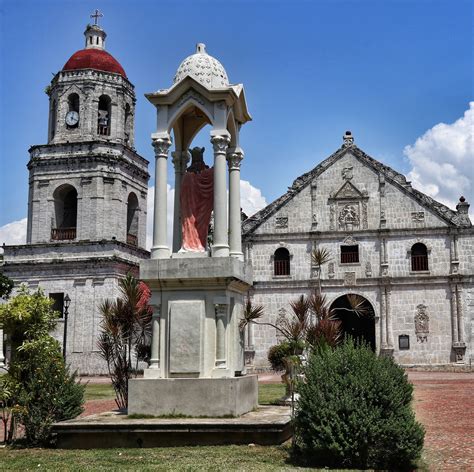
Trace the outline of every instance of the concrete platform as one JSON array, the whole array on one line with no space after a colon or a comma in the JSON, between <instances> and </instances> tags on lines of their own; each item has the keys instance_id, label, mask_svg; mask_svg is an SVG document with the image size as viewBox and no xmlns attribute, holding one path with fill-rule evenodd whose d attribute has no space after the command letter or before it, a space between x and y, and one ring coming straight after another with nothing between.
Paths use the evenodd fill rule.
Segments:
<instances>
[{"instance_id":1,"label":"concrete platform","mask_svg":"<svg viewBox=\"0 0 474 472\"><path fill-rule=\"evenodd\" d=\"M242 377L222 378L171 378L161 379L143 378L129 379L129 399L128 410L129 414L153 415L158 417L166 415L170 416L183 415L191 417L227 417L231 416L238 417L255 409L258 404L258 382L256 374Z\"/></svg>"},{"instance_id":2,"label":"concrete platform","mask_svg":"<svg viewBox=\"0 0 474 472\"><path fill-rule=\"evenodd\" d=\"M281 444L292 436L289 407L273 406L261 406L256 410L236 418L160 418L130 419L127 415L116 412L109 412L54 424L52 430L57 440L57 447L67 449L95 449L129 447L162 447L173 446L206 445L247 444L253 443L263 445Z\"/></svg>"}]
</instances>

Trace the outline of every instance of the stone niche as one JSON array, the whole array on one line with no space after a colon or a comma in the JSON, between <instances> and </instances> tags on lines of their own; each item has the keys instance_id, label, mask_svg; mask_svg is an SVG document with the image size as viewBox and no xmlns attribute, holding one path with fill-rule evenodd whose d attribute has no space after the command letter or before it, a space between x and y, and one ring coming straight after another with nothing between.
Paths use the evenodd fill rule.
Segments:
<instances>
[{"instance_id":1,"label":"stone niche","mask_svg":"<svg viewBox=\"0 0 474 472\"><path fill-rule=\"evenodd\" d=\"M245 375L244 348L244 333L238 328L244 306L244 296L252 282L251 267L234 257L210 258L206 257L153 259L142 262L140 266L141 277L148 285L152 292L151 304L154 308L152 358L150 368L145 370L143 379L132 379L129 383L129 414L167 415L178 414L194 416L238 416L257 407L257 376Z\"/></svg>"}]
</instances>

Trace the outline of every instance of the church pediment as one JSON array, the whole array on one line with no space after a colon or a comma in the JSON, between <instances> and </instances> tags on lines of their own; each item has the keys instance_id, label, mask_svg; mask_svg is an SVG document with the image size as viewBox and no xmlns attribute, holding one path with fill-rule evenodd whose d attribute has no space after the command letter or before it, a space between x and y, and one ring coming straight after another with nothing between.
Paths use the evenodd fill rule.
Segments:
<instances>
[{"instance_id":1,"label":"church pediment","mask_svg":"<svg viewBox=\"0 0 474 472\"><path fill-rule=\"evenodd\" d=\"M357 189L357 187L349 181L346 181L342 186L331 198L336 200L347 199L362 199L367 198L367 195Z\"/></svg>"}]
</instances>

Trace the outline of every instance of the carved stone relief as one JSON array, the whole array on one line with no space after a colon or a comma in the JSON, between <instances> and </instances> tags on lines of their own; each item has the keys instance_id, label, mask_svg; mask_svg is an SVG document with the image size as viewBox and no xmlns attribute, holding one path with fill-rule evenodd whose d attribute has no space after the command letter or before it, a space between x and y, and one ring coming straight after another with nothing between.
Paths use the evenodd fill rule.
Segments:
<instances>
[{"instance_id":1,"label":"carved stone relief","mask_svg":"<svg viewBox=\"0 0 474 472\"><path fill-rule=\"evenodd\" d=\"M275 227L278 228L287 228L288 226L288 217L276 217L275 222Z\"/></svg>"},{"instance_id":2,"label":"carved stone relief","mask_svg":"<svg viewBox=\"0 0 474 472\"><path fill-rule=\"evenodd\" d=\"M366 262L365 270L365 274L367 278L373 277L372 276L372 272L370 260Z\"/></svg>"},{"instance_id":3,"label":"carved stone relief","mask_svg":"<svg viewBox=\"0 0 474 472\"><path fill-rule=\"evenodd\" d=\"M330 207L330 230L335 230L335 204L331 204Z\"/></svg>"},{"instance_id":4,"label":"carved stone relief","mask_svg":"<svg viewBox=\"0 0 474 472\"><path fill-rule=\"evenodd\" d=\"M334 262L329 262L328 265L328 275L329 279L334 279L335 275L335 267Z\"/></svg>"},{"instance_id":5,"label":"carved stone relief","mask_svg":"<svg viewBox=\"0 0 474 472\"><path fill-rule=\"evenodd\" d=\"M415 212L412 212L411 215L412 216L412 220L417 223L424 223L425 219L425 215L424 211L419 211Z\"/></svg>"},{"instance_id":6,"label":"carved stone relief","mask_svg":"<svg viewBox=\"0 0 474 472\"><path fill-rule=\"evenodd\" d=\"M429 316L427 312L427 306L423 304L419 304L417 307L417 311L414 318L415 326L415 332L418 342L423 342L427 341L427 339L429 332Z\"/></svg>"},{"instance_id":7,"label":"carved stone relief","mask_svg":"<svg viewBox=\"0 0 474 472\"><path fill-rule=\"evenodd\" d=\"M287 312L285 308L281 307L278 311L278 313L276 321L276 326L279 327L283 322L284 324L287 314ZM284 336L277 328L276 333L276 337L279 342L284 340Z\"/></svg>"},{"instance_id":8,"label":"carved stone relief","mask_svg":"<svg viewBox=\"0 0 474 472\"><path fill-rule=\"evenodd\" d=\"M343 240L342 244L345 245L357 245L358 243L353 236L348 236Z\"/></svg>"},{"instance_id":9,"label":"carved stone relief","mask_svg":"<svg viewBox=\"0 0 474 472\"><path fill-rule=\"evenodd\" d=\"M345 180L351 180L353 177L353 168L352 166L350 167L346 167L342 169L341 174L342 178Z\"/></svg>"},{"instance_id":10,"label":"carved stone relief","mask_svg":"<svg viewBox=\"0 0 474 472\"><path fill-rule=\"evenodd\" d=\"M368 215L367 204L368 203L364 202L362 204L362 227L363 229L367 229L368 227Z\"/></svg>"},{"instance_id":11,"label":"carved stone relief","mask_svg":"<svg viewBox=\"0 0 474 472\"><path fill-rule=\"evenodd\" d=\"M359 206L356 204L346 204L340 206L338 214L338 219L339 229L343 229L349 231L353 230L358 228L360 223Z\"/></svg>"},{"instance_id":12,"label":"carved stone relief","mask_svg":"<svg viewBox=\"0 0 474 472\"><path fill-rule=\"evenodd\" d=\"M347 286L354 286L356 283L356 273L354 272L345 272L344 275L344 285Z\"/></svg>"}]
</instances>

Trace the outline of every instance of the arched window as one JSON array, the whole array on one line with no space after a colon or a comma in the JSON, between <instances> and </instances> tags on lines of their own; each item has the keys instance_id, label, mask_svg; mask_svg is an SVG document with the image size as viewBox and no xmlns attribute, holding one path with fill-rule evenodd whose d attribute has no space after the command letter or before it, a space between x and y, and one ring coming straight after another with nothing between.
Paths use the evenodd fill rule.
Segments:
<instances>
[{"instance_id":1,"label":"arched window","mask_svg":"<svg viewBox=\"0 0 474 472\"><path fill-rule=\"evenodd\" d=\"M56 189L53 194L55 209L55 227L52 228L51 233L51 239L56 240L71 240L76 238L77 218L77 192L75 188L70 185L66 184Z\"/></svg>"},{"instance_id":2,"label":"arched window","mask_svg":"<svg viewBox=\"0 0 474 472\"><path fill-rule=\"evenodd\" d=\"M79 96L77 93L73 93L68 96L68 111L72 111L79 112Z\"/></svg>"},{"instance_id":3,"label":"arched window","mask_svg":"<svg viewBox=\"0 0 474 472\"><path fill-rule=\"evenodd\" d=\"M428 271L428 253L427 249L425 245L421 243L417 243L412 246L411 251L411 267L412 271Z\"/></svg>"},{"instance_id":4,"label":"arched window","mask_svg":"<svg viewBox=\"0 0 474 472\"><path fill-rule=\"evenodd\" d=\"M105 95L103 95L99 98L98 111L98 131L97 131L99 135L109 136L111 127L111 98Z\"/></svg>"},{"instance_id":5,"label":"arched window","mask_svg":"<svg viewBox=\"0 0 474 472\"><path fill-rule=\"evenodd\" d=\"M57 112L57 104L56 99L52 101L50 117L51 116L50 134L50 138L51 140L54 138L56 130Z\"/></svg>"},{"instance_id":6,"label":"arched window","mask_svg":"<svg viewBox=\"0 0 474 472\"><path fill-rule=\"evenodd\" d=\"M131 192L128 198L127 205L127 243L136 246L138 245L138 199L134 192Z\"/></svg>"},{"instance_id":7,"label":"arched window","mask_svg":"<svg viewBox=\"0 0 474 472\"><path fill-rule=\"evenodd\" d=\"M274 254L274 275L278 276L285 275L290 275L290 256L289 251L285 248L278 248Z\"/></svg>"}]
</instances>

